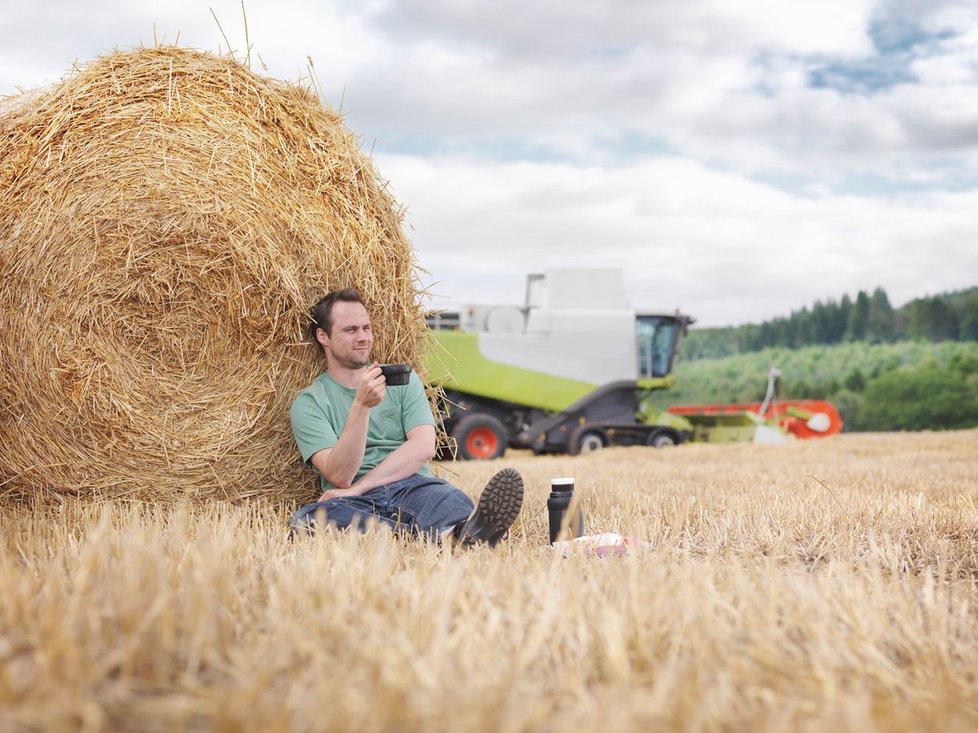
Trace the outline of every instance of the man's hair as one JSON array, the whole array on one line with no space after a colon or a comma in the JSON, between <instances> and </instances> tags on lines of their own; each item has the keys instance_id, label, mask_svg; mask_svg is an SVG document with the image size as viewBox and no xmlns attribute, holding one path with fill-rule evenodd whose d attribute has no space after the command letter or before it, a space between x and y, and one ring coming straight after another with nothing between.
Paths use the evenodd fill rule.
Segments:
<instances>
[{"instance_id":1,"label":"man's hair","mask_svg":"<svg viewBox=\"0 0 978 733\"><path fill-rule=\"evenodd\" d=\"M352 288L343 288L329 293L318 301L310 310L310 315L312 322L310 326L310 335L313 341L316 342L316 331L321 328L330 337L333 324L332 311L334 303L338 301L364 304L358 289Z\"/></svg>"}]
</instances>

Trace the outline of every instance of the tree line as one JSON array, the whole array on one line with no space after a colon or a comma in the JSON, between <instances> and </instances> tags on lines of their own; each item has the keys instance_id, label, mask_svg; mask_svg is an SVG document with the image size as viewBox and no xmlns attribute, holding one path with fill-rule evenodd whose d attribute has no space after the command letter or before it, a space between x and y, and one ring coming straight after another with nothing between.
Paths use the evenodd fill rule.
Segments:
<instances>
[{"instance_id":1,"label":"tree line","mask_svg":"<svg viewBox=\"0 0 978 733\"><path fill-rule=\"evenodd\" d=\"M759 402L765 394L767 369L775 365L782 372L777 391L779 399L826 399L832 401L844 419L846 431L934 430L978 427L978 341L942 341L907 340L888 344L871 344L864 342L809 346L796 349L781 347L713 359L678 360L675 367L676 386L650 394L649 401L659 410L674 404Z\"/></svg>"},{"instance_id":2,"label":"tree line","mask_svg":"<svg viewBox=\"0 0 978 733\"><path fill-rule=\"evenodd\" d=\"M860 290L854 300L847 294L839 300L817 301L814 305L762 323L722 328L692 329L682 343L680 357L686 360L719 358L758 351L769 348L800 348L817 345L831 345L859 342L883 344L907 340L918 340L934 342L953 341L978 341L978 287L960 291L915 299L900 308L893 307L884 289L880 286L870 293Z\"/></svg>"}]
</instances>

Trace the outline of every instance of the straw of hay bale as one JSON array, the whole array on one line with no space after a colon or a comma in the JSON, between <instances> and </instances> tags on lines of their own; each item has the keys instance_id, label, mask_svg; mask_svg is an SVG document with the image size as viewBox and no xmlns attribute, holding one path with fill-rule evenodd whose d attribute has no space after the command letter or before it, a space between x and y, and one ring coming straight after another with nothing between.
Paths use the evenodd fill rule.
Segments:
<instances>
[{"instance_id":1,"label":"straw of hay bale","mask_svg":"<svg viewBox=\"0 0 978 733\"><path fill-rule=\"evenodd\" d=\"M316 493L310 472L300 465L286 414L293 396L324 367L318 350L307 341L308 306L331 288L357 286L375 318L376 358L416 364L425 324L413 252L402 230L402 214L341 118L304 88L262 77L232 59L175 47L155 47L108 55L83 66L54 86L4 101L0 119L0 499L69 495L167 500L184 497L229 498L264 495L291 500L307 499Z\"/></svg>"}]
</instances>

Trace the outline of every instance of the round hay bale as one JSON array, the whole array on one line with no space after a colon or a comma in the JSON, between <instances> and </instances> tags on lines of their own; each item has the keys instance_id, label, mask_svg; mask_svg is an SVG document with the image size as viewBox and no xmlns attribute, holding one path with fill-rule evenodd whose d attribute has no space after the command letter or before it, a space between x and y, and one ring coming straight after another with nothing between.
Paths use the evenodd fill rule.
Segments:
<instances>
[{"instance_id":1,"label":"round hay bale","mask_svg":"<svg viewBox=\"0 0 978 733\"><path fill-rule=\"evenodd\" d=\"M270 497L293 500L309 497L314 485L293 444L288 418L290 400L324 367L319 353L306 337L309 306L329 289L358 286L374 316L377 358L415 364L425 328L422 295L412 250L402 231L402 213L340 117L304 88L261 77L232 59L175 47L154 47L100 57L52 87L5 101L0 122L0 499L67 495L148 499Z\"/></svg>"}]
</instances>

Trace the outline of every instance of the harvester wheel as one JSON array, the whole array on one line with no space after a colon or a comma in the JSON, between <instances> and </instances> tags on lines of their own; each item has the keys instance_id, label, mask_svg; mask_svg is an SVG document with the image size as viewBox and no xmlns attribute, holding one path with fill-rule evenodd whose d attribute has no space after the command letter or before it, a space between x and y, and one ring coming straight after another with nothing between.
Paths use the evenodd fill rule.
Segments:
<instances>
[{"instance_id":1,"label":"harvester wheel","mask_svg":"<svg viewBox=\"0 0 978 733\"><path fill-rule=\"evenodd\" d=\"M646 444L654 448L669 447L677 445L677 440L670 432L658 432L650 435Z\"/></svg>"},{"instance_id":2,"label":"harvester wheel","mask_svg":"<svg viewBox=\"0 0 978 733\"><path fill-rule=\"evenodd\" d=\"M570 455L576 455L589 453L601 449L607 445L607 439L604 433L600 430L584 424L579 426L572 431L568 439L567 446L567 450Z\"/></svg>"},{"instance_id":3,"label":"harvester wheel","mask_svg":"<svg viewBox=\"0 0 978 733\"><path fill-rule=\"evenodd\" d=\"M452 432L457 444L458 456L466 460L482 460L496 458L502 456L506 449L508 441L508 436L505 426L496 418L487 414L474 414L465 417L458 421Z\"/></svg>"}]
</instances>

